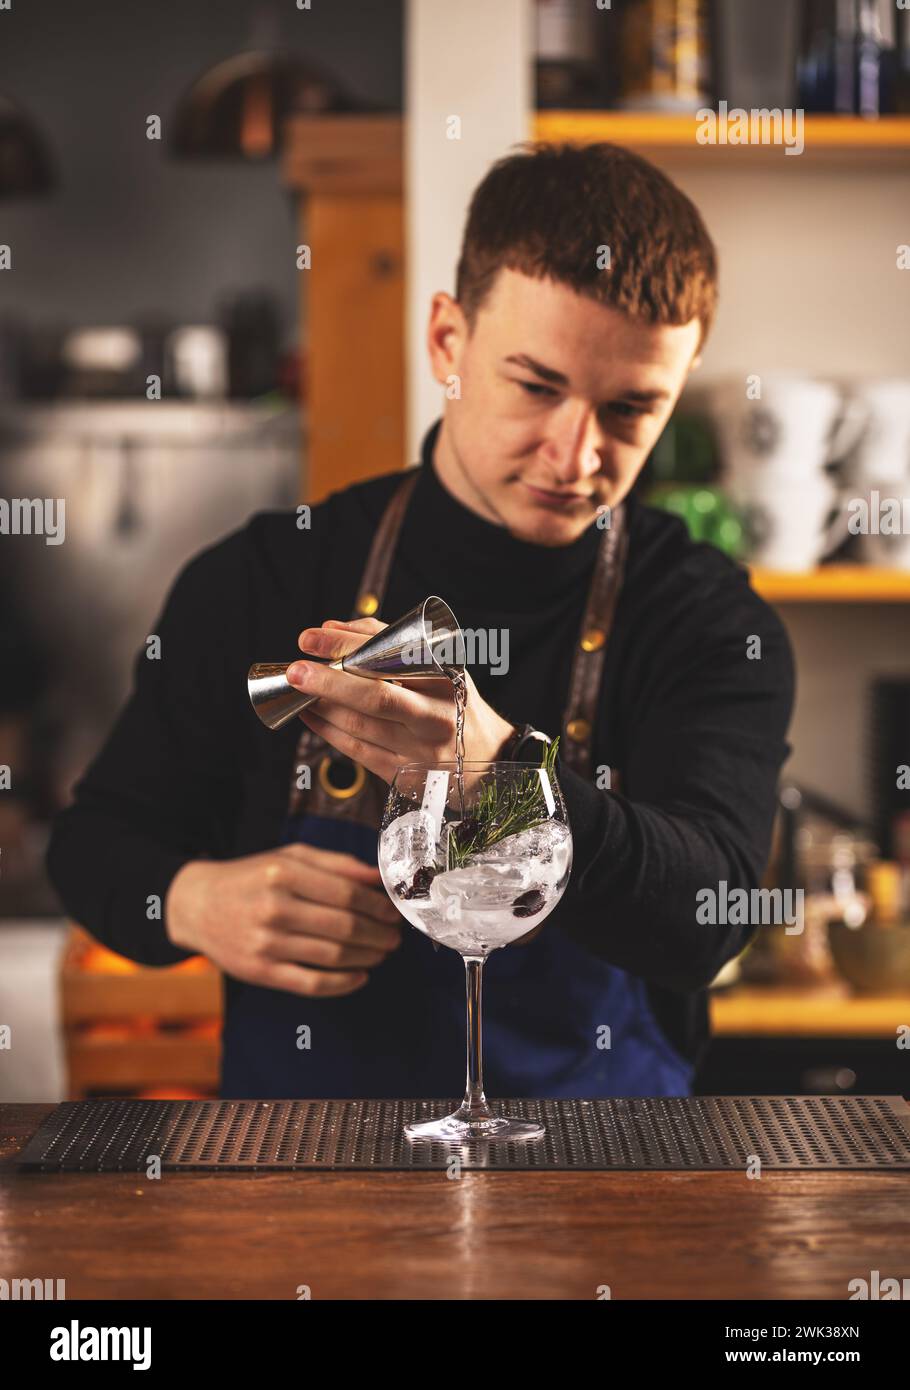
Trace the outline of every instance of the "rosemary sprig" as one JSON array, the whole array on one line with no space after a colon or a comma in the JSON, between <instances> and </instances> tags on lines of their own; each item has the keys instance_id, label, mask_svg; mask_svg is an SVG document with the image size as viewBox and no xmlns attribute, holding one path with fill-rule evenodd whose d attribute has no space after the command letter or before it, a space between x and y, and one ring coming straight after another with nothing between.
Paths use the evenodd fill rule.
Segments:
<instances>
[{"instance_id":1,"label":"rosemary sprig","mask_svg":"<svg viewBox=\"0 0 910 1390\"><path fill-rule=\"evenodd\" d=\"M448 869L464 867L471 857L506 838L546 821L549 817L537 768L498 786L494 777L482 787L472 815L454 827L448 836ZM554 776L559 737L545 747L540 766L550 776Z\"/></svg>"}]
</instances>

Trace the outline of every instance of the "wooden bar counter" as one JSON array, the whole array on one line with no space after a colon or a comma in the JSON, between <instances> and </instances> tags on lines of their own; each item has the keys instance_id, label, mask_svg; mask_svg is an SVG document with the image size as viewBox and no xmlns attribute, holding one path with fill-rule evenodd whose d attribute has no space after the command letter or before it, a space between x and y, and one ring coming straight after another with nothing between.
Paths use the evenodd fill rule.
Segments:
<instances>
[{"instance_id":1,"label":"wooden bar counter","mask_svg":"<svg viewBox=\"0 0 910 1390\"><path fill-rule=\"evenodd\" d=\"M52 1106L0 1105L0 1277L65 1278L67 1299L297 1299L304 1284L313 1299L595 1299L606 1284L613 1299L848 1299L848 1281L875 1271L899 1277L910 1269L910 1173L767 1172L757 1181L739 1173L569 1172L469 1172L454 1180L439 1172L166 1173L159 1181L132 1174L42 1174L17 1171L14 1158Z\"/></svg>"}]
</instances>

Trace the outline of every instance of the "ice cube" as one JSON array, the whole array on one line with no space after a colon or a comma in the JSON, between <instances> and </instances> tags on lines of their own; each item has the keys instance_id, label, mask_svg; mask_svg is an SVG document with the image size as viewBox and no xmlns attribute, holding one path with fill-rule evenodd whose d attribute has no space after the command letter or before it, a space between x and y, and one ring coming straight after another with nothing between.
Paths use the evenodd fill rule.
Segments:
<instances>
[{"instance_id":1,"label":"ice cube","mask_svg":"<svg viewBox=\"0 0 910 1390\"><path fill-rule=\"evenodd\" d=\"M561 822L549 820L503 839L472 856L471 863L478 864L519 866L526 877L524 886L557 887L567 875L572 861L572 839L570 830Z\"/></svg>"},{"instance_id":2,"label":"ice cube","mask_svg":"<svg viewBox=\"0 0 910 1390\"><path fill-rule=\"evenodd\" d=\"M430 902L448 920L456 920L460 915L481 912L507 911L510 915L514 898L528 887L527 875L524 866L517 864L473 864L469 867L451 870L436 875L430 887Z\"/></svg>"},{"instance_id":3,"label":"ice cube","mask_svg":"<svg viewBox=\"0 0 910 1390\"><path fill-rule=\"evenodd\" d=\"M437 846L434 818L426 811L421 809L408 812L392 821L381 834L379 846L379 864L385 884L394 888L400 880L410 884L417 869L435 866Z\"/></svg>"},{"instance_id":4,"label":"ice cube","mask_svg":"<svg viewBox=\"0 0 910 1390\"><path fill-rule=\"evenodd\" d=\"M524 915L515 911L515 900L524 890L526 875L522 869L512 864L485 864L436 874L430 889L430 911L425 928L434 939L464 954L485 955L526 934L531 924ZM543 894L539 893L541 900L539 911L546 909Z\"/></svg>"},{"instance_id":5,"label":"ice cube","mask_svg":"<svg viewBox=\"0 0 910 1390\"><path fill-rule=\"evenodd\" d=\"M556 822L547 822L493 845L461 868L435 872L426 898L396 898L401 913L417 928L434 940L464 955L486 955L524 935L551 910L571 863L571 836L566 826ZM380 865L386 885L391 893L400 881L410 882L418 868L436 866L419 860L437 848L435 837L420 820L421 812L412 812L391 824L380 840Z\"/></svg>"}]
</instances>

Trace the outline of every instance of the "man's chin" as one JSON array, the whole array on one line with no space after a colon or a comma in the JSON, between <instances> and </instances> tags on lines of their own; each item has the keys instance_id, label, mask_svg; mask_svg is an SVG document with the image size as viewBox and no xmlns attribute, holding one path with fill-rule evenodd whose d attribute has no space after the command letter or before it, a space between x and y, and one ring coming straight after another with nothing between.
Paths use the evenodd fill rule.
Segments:
<instances>
[{"instance_id":1,"label":"man's chin","mask_svg":"<svg viewBox=\"0 0 910 1390\"><path fill-rule=\"evenodd\" d=\"M596 512L586 509L583 515L558 514L546 508L533 508L513 520L509 527L513 536L520 540L546 547L562 547L573 543L595 522Z\"/></svg>"}]
</instances>

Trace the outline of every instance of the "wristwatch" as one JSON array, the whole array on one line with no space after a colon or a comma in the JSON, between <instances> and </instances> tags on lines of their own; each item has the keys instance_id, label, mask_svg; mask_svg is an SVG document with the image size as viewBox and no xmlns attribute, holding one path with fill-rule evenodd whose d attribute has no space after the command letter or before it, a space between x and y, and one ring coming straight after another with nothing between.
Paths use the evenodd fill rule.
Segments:
<instances>
[{"instance_id":1,"label":"wristwatch","mask_svg":"<svg viewBox=\"0 0 910 1390\"><path fill-rule=\"evenodd\" d=\"M539 762L542 746L551 745L552 739L528 723L515 727L515 732L505 740L498 754L498 760Z\"/></svg>"}]
</instances>

